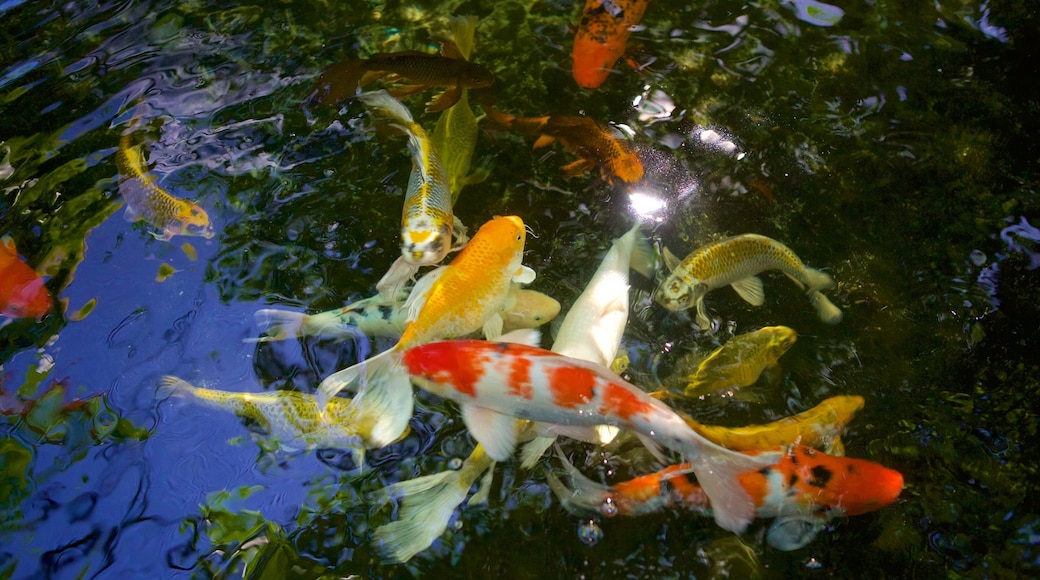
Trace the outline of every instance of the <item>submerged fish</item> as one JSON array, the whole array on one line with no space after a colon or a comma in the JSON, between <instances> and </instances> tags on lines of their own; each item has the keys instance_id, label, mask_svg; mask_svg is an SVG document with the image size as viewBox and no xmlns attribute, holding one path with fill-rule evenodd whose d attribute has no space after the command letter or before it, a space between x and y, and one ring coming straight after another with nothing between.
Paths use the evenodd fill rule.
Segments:
<instances>
[{"instance_id":1,"label":"submerged fish","mask_svg":"<svg viewBox=\"0 0 1040 580\"><path fill-rule=\"evenodd\" d=\"M781 550L793 550L806 546L827 522L837 517L858 515L877 510L894 502L903 488L903 477L899 472L867 460L827 455L805 446L796 445L788 448L785 453L767 452L764 456L774 458L775 464L737 476L739 487L752 498L756 518L777 518L766 536L770 544ZM580 511L597 511L606 515L641 515L673 507L680 507L706 515L712 513L714 504L703 488L687 479L688 465L674 465L652 474L609 486L593 482L568 463L567 468L573 489L569 489L553 475L548 475L550 485L566 507Z\"/></svg>"},{"instance_id":2,"label":"submerged fish","mask_svg":"<svg viewBox=\"0 0 1040 580\"><path fill-rule=\"evenodd\" d=\"M6 235L0 238L0 315L15 319L26 318L40 319L53 308L53 298L46 286L42 277L19 257L13 237Z\"/></svg>"},{"instance_id":3,"label":"submerged fish","mask_svg":"<svg viewBox=\"0 0 1040 580\"><path fill-rule=\"evenodd\" d=\"M569 310L556 336L553 351L603 365L610 364L618 348L628 315L628 272L630 266L646 275L652 270L653 254L637 223L625 236L615 240L588 285ZM482 444L478 444L459 470L451 470L394 484L384 490L387 497L399 498L401 507L398 520L377 528L374 537L377 547L389 562L403 562L430 546L445 530L456 507L464 501L472 485L486 472L481 488L486 494L495 461L486 453ZM523 467L530 468L556 438L554 433L538 433L538 427L524 420L516 425L518 442L534 438L524 449ZM478 503L481 491L469 503Z\"/></svg>"},{"instance_id":4,"label":"submerged fish","mask_svg":"<svg viewBox=\"0 0 1040 580\"><path fill-rule=\"evenodd\" d=\"M711 324L704 305L704 296L711 290L729 285L748 303L757 306L764 304L764 292L761 280L756 274L768 270L780 270L806 292L820 317L825 323L834 324L841 320L842 312L819 291L835 286L829 274L806 266L788 247L773 239L758 234L744 234L708 244L695 250L680 262L673 256L665 254L671 273L661 284L655 294L655 299L669 310L676 311L697 307L696 321L701 328L708 329Z\"/></svg>"},{"instance_id":5,"label":"submerged fish","mask_svg":"<svg viewBox=\"0 0 1040 580\"><path fill-rule=\"evenodd\" d=\"M624 141L613 136L610 131L589 117L555 115L543 117L518 118L490 107L483 107L490 120L502 128L538 136L533 148L545 147L557 140L580 159L561 168L565 176L572 177L584 174L598 166L603 178L612 183L615 178L627 183L636 183L642 179L644 172L641 161L630 146Z\"/></svg>"},{"instance_id":6,"label":"submerged fish","mask_svg":"<svg viewBox=\"0 0 1040 580\"><path fill-rule=\"evenodd\" d=\"M457 201L460 192L467 185L478 183L486 178L488 173L485 169L470 173L470 169L478 135L478 120L469 105L468 89L462 89L457 102L441 113L435 128L432 138L435 147L440 153L443 160L453 204ZM473 16L451 18L451 25L456 45L462 58L468 61L472 47L477 18Z\"/></svg>"},{"instance_id":7,"label":"submerged fish","mask_svg":"<svg viewBox=\"0 0 1040 580\"><path fill-rule=\"evenodd\" d=\"M612 67L625 52L627 42L632 30L641 20L651 0L586 0L581 21L578 27L573 48L573 77L579 86L592 89L599 87L606 79Z\"/></svg>"},{"instance_id":8,"label":"submerged fish","mask_svg":"<svg viewBox=\"0 0 1040 580\"><path fill-rule=\"evenodd\" d=\"M440 263L451 249L453 231L456 226L446 174L439 156L423 128L415 122L407 108L383 90L361 94L358 98L369 108L390 119L395 127L409 137L408 145L412 158L412 166L402 214L401 256L377 285L380 291L392 297L416 273L419 267Z\"/></svg>"},{"instance_id":9,"label":"submerged fish","mask_svg":"<svg viewBox=\"0 0 1040 580\"><path fill-rule=\"evenodd\" d=\"M677 377L669 382L685 385L684 396L690 398L702 398L708 395L719 394L731 396L737 390L754 384L765 369L774 366L780 358L797 341L797 333L791 328L784 326L772 326L732 337L698 364L694 373ZM679 368L684 366L680 360Z\"/></svg>"},{"instance_id":10,"label":"submerged fish","mask_svg":"<svg viewBox=\"0 0 1040 580\"><path fill-rule=\"evenodd\" d=\"M509 307L514 284L525 284L534 280L534 271L522 265L526 231L522 220L515 216L503 216L485 223L451 263L426 274L417 283L405 304L409 321L400 339L394 347L368 360L334 373L322 381L318 395L328 400L362 377L366 386L352 402L352 406L366 409L363 415L380 417L373 434L374 441L386 445L399 438L412 414L413 398L407 374L401 366L401 358L408 348L431 341L466 335L482 328L486 337L500 337L503 323L501 312Z\"/></svg>"},{"instance_id":11,"label":"submerged fish","mask_svg":"<svg viewBox=\"0 0 1040 580\"><path fill-rule=\"evenodd\" d=\"M278 391L266 393L234 392L197 387L178 377L166 376L159 381L159 397L178 396L189 398L197 404L235 414L255 421L275 439L286 451L309 450L319 448L339 448L353 450L360 466L363 447L374 447L369 437L373 421L357 413L349 405L350 399L340 398L333 399L324 410L320 409L314 395L292 391Z\"/></svg>"},{"instance_id":12,"label":"submerged fish","mask_svg":"<svg viewBox=\"0 0 1040 580\"><path fill-rule=\"evenodd\" d=\"M738 451L752 451L782 447L798 444L821 449L830 455L844 455L844 447L840 437L856 412L863 408L864 400L861 396L835 396L827 399L809 410L767 424L738 427L725 427L705 425L687 417L686 423L704 437L722 446Z\"/></svg>"},{"instance_id":13,"label":"submerged fish","mask_svg":"<svg viewBox=\"0 0 1040 580\"><path fill-rule=\"evenodd\" d=\"M442 87L447 89L428 104L427 112L438 112L453 106L460 98L462 89L473 89L489 87L494 83L494 76L484 67L466 60L416 51L404 51L391 53L377 53L367 59L345 61L331 66L319 75L313 95L318 104L335 104L354 95L358 88L380 78L393 82L402 80L413 83L395 92L395 96L402 97L428 87Z\"/></svg>"},{"instance_id":14,"label":"submerged fish","mask_svg":"<svg viewBox=\"0 0 1040 580\"><path fill-rule=\"evenodd\" d=\"M145 220L162 233L150 232L157 240L168 241L175 235L200 236L211 239L214 234L208 215L198 204L172 196L157 185L153 177L148 171L140 145L130 145L130 133L125 133L121 138L116 155L116 163L123 177L119 185L120 192L126 205L125 216L127 221Z\"/></svg>"},{"instance_id":15,"label":"submerged fish","mask_svg":"<svg viewBox=\"0 0 1040 580\"><path fill-rule=\"evenodd\" d=\"M347 306L315 314L279 309L260 309L255 314L255 319L267 334L257 339L247 339L248 342L266 342L277 341L302 336L350 337L359 332L370 337L400 337L408 323L408 310L403 306L408 295L400 291L394 300L381 294L354 302ZM524 328L536 328L554 319L560 311L559 302L543 293L526 289L515 289L512 305L500 313L503 319L503 332Z\"/></svg>"},{"instance_id":16,"label":"submerged fish","mask_svg":"<svg viewBox=\"0 0 1040 580\"><path fill-rule=\"evenodd\" d=\"M673 410L600 365L571 358L531 346L473 340L455 340L430 343L409 349L402 360L415 385L460 404L464 422L475 440L481 443L490 457L499 461L511 456L516 444L516 422L518 418L567 427L590 428L600 425L611 425L631 431L653 450L660 444L681 454L696 474L716 507L714 514L717 524L728 530L741 532L754 515L755 504L736 482L737 475L774 464L769 458L753 457L728 450L705 439L694 431Z\"/></svg>"}]
</instances>

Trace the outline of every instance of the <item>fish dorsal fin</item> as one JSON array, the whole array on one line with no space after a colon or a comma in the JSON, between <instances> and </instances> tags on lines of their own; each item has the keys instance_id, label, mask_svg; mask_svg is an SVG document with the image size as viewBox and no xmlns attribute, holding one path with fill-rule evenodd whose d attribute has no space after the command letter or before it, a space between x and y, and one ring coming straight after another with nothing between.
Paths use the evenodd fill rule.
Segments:
<instances>
[{"instance_id":1,"label":"fish dorsal fin","mask_svg":"<svg viewBox=\"0 0 1040 580\"><path fill-rule=\"evenodd\" d=\"M756 276L751 276L732 283L731 285L741 298L753 306L760 306L764 304L765 300L764 289L761 279Z\"/></svg>"},{"instance_id":2,"label":"fish dorsal fin","mask_svg":"<svg viewBox=\"0 0 1040 580\"><path fill-rule=\"evenodd\" d=\"M666 247L664 246L662 254L665 262L666 268L670 271L674 270L682 261L677 257Z\"/></svg>"},{"instance_id":3,"label":"fish dorsal fin","mask_svg":"<svg viewBox=\"0 0 1040 580\"><path fill-rule=\"evenodd\" d=\"M462 410L463 420L475 440L484 447L489 457L496 461L503 461L508 459L513 455L517 442L517 419L490 409L473 405L463 405Z\"/></svg>"},{"instance_id":4,"label":"fish dorsal fin","mask_svg":"<svg viewBox=\"0 0 1040 580\"><path fill-rule=\"evenodd\" d=\"M521 284L528 284L534 281L536 277L535 271L529 267L525 266L521 266L513 276L511 281Z\"/></svg>"},{"instance_id":5,"label":"fish dorsal fin","mask_svg":"<svg viewBox=\"0 0 1040 580\"><path fill-rule=\"evenodd\" d=\"M505 342L525 345L535 347L540 346L541 338L541 333L537 329L517 329L501 335L496 339L499 342Z\"/></svg>"},{"instance_id":6,"label":"fish dorsal fin","mask_svg":"<svg viewBox=\"0 0 1040 580\"><path fill-rule=\"evenodd\" d=\"M426 302L430 292L435 283L446 270L450 266L441 266L429 272L417 281L403 306L408 312L407 322L415 321Z\"/></svg>"}]
</instances>

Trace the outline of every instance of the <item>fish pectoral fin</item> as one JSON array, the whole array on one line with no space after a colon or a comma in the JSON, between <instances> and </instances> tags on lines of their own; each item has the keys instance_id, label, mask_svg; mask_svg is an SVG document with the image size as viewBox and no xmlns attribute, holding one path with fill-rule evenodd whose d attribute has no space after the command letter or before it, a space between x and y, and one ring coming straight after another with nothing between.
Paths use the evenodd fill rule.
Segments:
<instances>
[{"instance_id":1,"label":"fish pectoral fin","mask_svg":"<svg viewBox=\"0 0 1040 580\"><path fill-rule=\"evenodd\" d=\"M702 330L707 330L711 328L712 324L710 317L708 316L703 297L703 295L696 300L696 322Z\"/></svg>"},{"instance_id":2,"label":"fish pectoral fin","mask_svg":"<svg viewBox=\"0 0 1040 580\"><path fill-rule=\"evenodd\" d=\"M483 477L481 478L477 489L467 502L466 506L472 506L484 504L488 502L491 487L494 477L494 470L495 462L492 461Z\"/></svg>"},{"instance_id":3,"label":"fish pectoral fin","mask_svg":"<svg viewBox=\"0 0 1040 580\"><path fill-rule=\"evenodd\" d=\"M448 109L457 103L461 97L462 93L462 89L460 85L445 90L427 104L426 113L435 113Z\"/></svg>"},{"instance_id":4,"label":"fish pectoral fin","mask_svg":"<svg viewBox=\"0 0 1040 580\"><path fill-rule=\"evenodd\" d=\"M764 304L765 300L764 289L761 279L756 276L751 276L732 283L731 286L737 292L740 297L753 306L760 306Z\"/></svg>"},{"instance_id":5,"label":"fish pectoral fin","mask_svg":"<svg viewBox=\"0 0 1040 580\"><path fill-rule=\"evenodd\" d=\"M521 284L528 284L534 281L536 277L535 271L529 267L525 266L521 266L513 276L511 281Z\"/></svg>"},{"instance_id":6,"label":"fish pectoral fin","mask_svg":"<svg viewBox=\"0 0 1040 580\"><path fill-rule=\"evenodd\" d=\"M537 149L546 147L550 145L557 140L556 138L549 135L542 134L537 138L532 146L532 149Z\"/></svg>"},{"instance_id":7,"label":"fish pectoral fin","mask_svg":"<svg viewBox=\"0 0 1040 580\"><path fill-rule=\"evenodd\" d=\"M410 281L417 272L419 267L405 261L403 257L399 256L393 263L390 268L376 284L377 291L382 295L387 297L396 296L401 289Z\"/></svg>"},{"instance_id":8,"label":"fish pectoral fin","mask_svg":"<svg viewBox=\"0 0 1040 580\"><path fill-rule=\"evenodd\" d=\"M431 290L436 281L446 270L447 266L441 266L427 273L417 281L408 297L405 301L403 307L407 310L408 314L407 321L411 322L417 319L419 313L425 304Z\"/></svg>"},{"instance_id":9,"label":"fish pectoral fin","mask_svg":"<svg viewBox=\"0 0 1040 580\"><path fill-rule=\"evenodd\" d=\"M469 241L469 237L467 234L467 228L457 216L453 216L452 234L455 241L451 251L461 250Z\"/></svg>"},{"instance_id":10,"label":"fish pectoral fin","mask_svg":"<svg viewBox=\"0 0 1040 580\"><path fill-rule=\"evenodd\" d=\"M517 444L517 419L494 410L474 405L463 405L462 410L463 420L475 440L484 447L489 457L496 461L505 461L512 456Z\"/></svg>"},{"instance_id":11,"label":"fish pectoral fin","mask_svg":"<svg viewBox=\"0 0 1040 580\"><path fill-rule=\"evenodd\" d=\"M799 549L810 543L825 526L825 521L818 516L808 514L799 514L795 515L782 515L773 522L767 533L767 543L781 551L791 551Z\"/></svg>"},{"instance_id":12,"label":"fish pectoral fin","mask_svg":"<svg viewBox=\"0 0 1040 580\"><path fill-rule=\"evenodd\" d=\"M502 336L502 330L504 326L504 320L500 314L496 313L491 316L484 324L482 329L486 340L499 340Z\"/></svg>"},{"instance_id":13,"label":"fish pectoral fin","mask_svg":"<svg viewBox=\"0 0 1040 580\"><path fill-rule=\"evenodd\" d=\"M664 260L667 269L670 271L674 270L682 261L676 256L666 247L663 248L662 256Z\"/></svg>"},{"instance_id":14,"label":"fish pectoral fin","mask_svg":"<svg viewBox=\"0 0 1040 580\"><path fill-rule=\"evenodd\" d=\"M525 329L517 329L501 335L497 338L497 342L506 342L536 347L540 345L541 339L541 334L539 330L523 328Z\"/></svg>"},{"instance_id":15,"label":"fish pectoral fin","mask_svg":"<svg viewBox=\"0 0 1040 580\"><path fill-rule=\"evenodd\" d=\"M565 165L560 168L562 174L566 177L577 177L585 174L595 168L595 163L589 160L584 159L580 159Z\"/></svg>"},{"instance_id":16,"label":"fish pectoral fin","mask_svg":"<svg viewBox=\"0 0 1040 580\"><path fill-rule=\"evenodd\" d=\"M521 451L521 467L524 469L530 469L534 467L545 452L556 440L556 435L547 435L545 436L538 436L525 444Z\"/></svg>"}]
</instances>

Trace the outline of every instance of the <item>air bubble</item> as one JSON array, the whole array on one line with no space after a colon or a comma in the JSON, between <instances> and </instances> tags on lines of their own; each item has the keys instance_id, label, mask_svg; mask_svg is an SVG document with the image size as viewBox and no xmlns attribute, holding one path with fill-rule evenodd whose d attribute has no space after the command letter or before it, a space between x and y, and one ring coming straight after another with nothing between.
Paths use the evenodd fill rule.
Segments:
<instances>
[{"instance_id":1,"label":"air bubble","mask_svg":"<svg viewBox=\"0 0 1040 580\"><path fill-rule=\"evenodd\" d=\"M456 457L449 460L448 464L448 468L452 470L457 470L461 468L463 461L461 458Z\"/></svg>"},{"instance_id":2,"label":"air bubble","mask_svg":"<svg viewBox=\"0 0 1040 580\"><path fill-rule=\"evenodd\" d=\"M607 498L603 503L600 508L602 514L608 517L613 517L617 515L619 510L617 505L612 498Z\"/></svg>"},{"instance_id":3,"label":"air bubble","mask_svg":"<svg viewBox=\"0 0 1040 580\"><path fill-rule=\"evenodd\" d=\"M588 520L580 525L578 531L579 539L585 544L590 547L594 546L603 538L603 533L600 527L592 520Z\"/></svg>"}]
</instances>

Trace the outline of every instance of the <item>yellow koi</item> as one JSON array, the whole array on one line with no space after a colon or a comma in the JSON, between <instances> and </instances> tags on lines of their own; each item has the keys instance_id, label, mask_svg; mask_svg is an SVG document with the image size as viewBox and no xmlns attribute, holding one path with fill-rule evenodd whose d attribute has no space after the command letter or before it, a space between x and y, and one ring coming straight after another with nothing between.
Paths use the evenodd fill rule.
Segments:
<instances>
[{"instance_id":1,"label":"yellow koi","mask_svg":"<svg viewBox=\"0 0 1040 580\"><path fill-rule=\"evenodd\" d=\"M764 292L761 280L755 274L768 270L780 270L806 292L820 317L825 323L834 324L841 320L842 312L819 291L835 286L831 277L824 272L805 266L794 252L776 240L758 234L744 234L708 244L695 250L680 262L668 252L664 257L672 271L655 292L655 299L669 310L676 311L697 307L696 321L701 328L706 329L712 325L703 302L706 293L730 284L742 299L758 307L764 303Z\"/></svg>"},{"instance_id":2,"label":"yellow koi","mask_svg":"<svg viewBox=\"0 0 1040 580\"><path fill-rule=\"evenodd\" d=\"M159 381L159 397L174 396L189 398L198 404L254 420L276 440L282 448L288 451L328 448L351 449L360 466L364 447L372 447L372 442L368 437L373 421L357 414L356 409L350 408L350 399L340 398L333 400L322 412L314 395L290 391L277 391L269 393L256 393L234 392L197 387L178 377L166 376Z\"/></svg>"},{"instance_id":3,"label":"yellow koi","mask_svg":"<svg viewBox=\"0 0 1040 580\"><path fill-rule=\"evenodd\" d=\"M380 417L373 433L374 440L387 445L397 439L406 427L413 405L410 378L400 362L404 352L414 346L433 341L464 336L482 328L485 336L492 339L501 335L503 320L500 313L510 305L515 284L525 284L534 280L535 272L522 264L526 233L522 219L515 216L503 216L485 223L451 263L426 274L417 282L405 304L405 309L409 311L409 322L396 346L368 360L339 371L324 379L319 388L319 397L329 400L364 375L365 387L351 404L364 410L360 415Z\"/></svg>"},{"instance_id":4,"label":"yellow koi","mask_svg":"<svg viewBox=\"0 0 1040 580\"><path fill-rule=\"evenodd\" d=\"M120 192L126 204L125 218L129 221L145 220L163 233L150 232L156 239L167 241L176 235L200 236L211 239L214 234L208 215L198 204L172 196L157 185L153 177L148 171L140 145L131 145L129 133L122 135L116 155L117 166L123 177L119 185Z\"/></svg>"},{"instance_id":5,"label":"yellow koi","mask_svg":"<svg viewBox=\"0 0 1040 580\"><path fill-rule=\"evenodd\" d=\"M733 337L697 364L694 373L686 374L682 371L677 371L675 379L667 382L684 385L684 396L691 398L701 398L712 394L731 395L736 390L754 384L765 369L774 366L780 358L797 340L797 333L791 328L784 326L771 326ZM688 364L685 356L677 366L681 369Z\"/></svg>"},{"instance_id":6,"label":"yellow koi","mask_svg":"<svg viewBox=\"0 0 1040 580\"><path fill-rule=\"evenodd\" d=\"M835 396L827 399L809 410L766 424L733 428L705 425L688 417L684 417L688 425L704 437L722 446L738 451L760 451L799 444L820 449L831 455L844 455L844 447L840 438L857 411L864 407L864 399L860 396Z\"/></svg>"}]
</instances>

